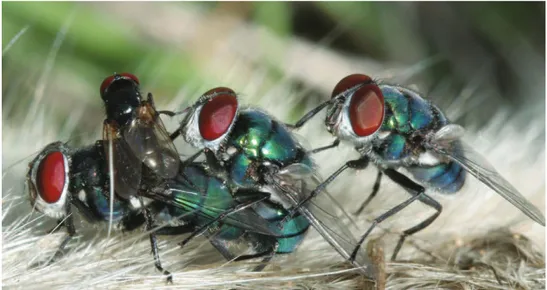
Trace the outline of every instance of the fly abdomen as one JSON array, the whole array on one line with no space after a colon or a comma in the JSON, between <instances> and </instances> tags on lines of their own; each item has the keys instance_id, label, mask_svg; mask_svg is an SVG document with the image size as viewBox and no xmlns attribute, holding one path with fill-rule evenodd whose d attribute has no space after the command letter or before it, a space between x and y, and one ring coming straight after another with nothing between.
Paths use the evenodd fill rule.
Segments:
<instances>
[{"instance_id":1,"label":"fly abdomen","mask_svg":"<svg viewBox=\"0 0 547 290\"><path fill-rule=\"evenodd\" d=\"M407 168L412 175L419 181L424 183L434 188L443 193L455 193L462 187L465 181L466 172L461 165L453 161L446 163L441 163L431 166L415 166Z\"/></svg>"},{"instance_id":2,"label":"fly abdomen","mask_svg":"<svg viewBox=\"0 0 547 290\"><path fill-rule=\"evenodd\" d=\"M279 229L279 223L285 218L288 213L288 211L278 204L268 201L255 205L254 210L269 223L272 231L279 232L280 235L277 240L278 242L278 247L276 253L291 253L294 251L304 238L310 225L309 221L303 216L299 214L290 219L286 220L281 229Z\"/></svg>"},{"instance_id":3,"label":"fly abdomen","mask_svg":"<svg viewBox=\"0 0 547 290\"><path fill-rule=\"evenodd\" d=\"M277 253L292 253L298 246L304 238L310 225L308 220L302 215L298 215L288 220L284 223L282 231L283 237L278 239L278 246ZM275 226L279 225L276 221Z\"/></svg>"},{"instance_id":4,"label":"fly abdomen","mask_svg":"<svg viewBox=\"0 0 547 290\"><path fill-rule=\"evenodd\" d=\"M85 188L87 199L86 203L87 203L89 207L102 217L103 220L108 221L110 217L110 206L109 199L105 196L103 188L95 186L91 187ZM123 205L119 199L115 199L114 202L113 212L113 216L112 221L119 221L126 215L127 205Z\"/></svg>"}]
</instances>

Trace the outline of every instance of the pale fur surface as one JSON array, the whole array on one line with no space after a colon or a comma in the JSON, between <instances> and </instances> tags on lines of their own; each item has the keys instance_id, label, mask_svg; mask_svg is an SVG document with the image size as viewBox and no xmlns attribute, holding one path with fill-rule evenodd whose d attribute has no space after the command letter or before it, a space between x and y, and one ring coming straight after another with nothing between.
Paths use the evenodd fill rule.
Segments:
<instances>
[{"instance_id":1,"label":"pale fur surface","mask_svg":"<svg viewBox=\"0 0 547 290\"><path fill-rule=\"evenodd\" d=\"M296 252L290 255L275 257L263 272L253 273L251 262L226 262L204 237L197 237L182 250L176 245L183 237L169 238L159 237L160 256L164 267L174 274L174 285L166 285L164 277L155 269L147 235L141 229L130 233L118 232L106 239L106 225L91 225L77 218L76 227L81 238L71 240L68 252L63 258L48 266L33 266L50 258L65 235L64 229L48 236L45 232L55 225L54 221L32 211L23 183L27 165L36 152L50 142L67 139L72 133L79 134L78 124L93 122L97 123L96 134L88 133L88 144L99 138L103 115L82 121L81 117L86 105L84 101L80 107L72 108L70 117L61 128L50 126L54 118L50 106L40 106L35 114L24 122L15 124L4 121L3 127L2 250L3 287L7 289L158 289L162 288L191 289L359 289L370 285L347 265L339 255L312 229ZM387 289L545 289L545 228L535 223L486 186L469 176L461 191L450 196L427 192L443 205L443 213L429 228L407 239L397 262L388 262L399 233L428 217L434 211L416 203L380 225L369 240L377 239L377 250L385 253L386 263L376 265L385 269ZM226 72L222 84L199 84L193 89L182 88L179 96L168 105L156 96L157 107L164 109L185 107L211 86L230 86L240 95L243 102L263 108L280 120L288 120L288 107L294 105L300 92L291 85L291 78L308 77L305 82L325 92L324 99L336 81L346 73L378 71L380 76L390 75L390 67L365 60L359 63L322 49L314 49L301 40L289 43L295 58L287 70L287 80L275 85L260 98L256 93L263 84L265 72L258 69L249 74L247 64L253 56L244 55L228 44L226 51L216 51L208 68ZM545 196L545 173L544 112L536 109L509 114L500 113L477 132L468 132L465 140L488 159L501 174L544 212ZM347 171L329 187L329 191L348 212L354 212L371 191L377 172L371 167L359 172ZM360 217L354 217L360 229L352 231L357 238L365 231L371 220L409 197L392 182L384 178L379 194ZM320 174L325 177L357 154L348 146L341 147L313 156L320 167ZM333 141L321 125L323 112L314 121L297 132L308 148L313 148L327 144ZM312 77L296 67L313 67L315 57L326 59L336 56L338 65L330 78L327 71L315 70ZM237 31L226 39L227 43L247 41L252 44L252 33ZM51 87L62 83L64 71L51 76ZM191 155L192 151L180 141L176 143L182 154ZM164 120L169 131L176 127L178 120ZM229 64L215 62L219 59L235 59ZM492 268L503 284L498 283ZM308 104L308 110L318 104Z\"/></svg>"}]
</instances>

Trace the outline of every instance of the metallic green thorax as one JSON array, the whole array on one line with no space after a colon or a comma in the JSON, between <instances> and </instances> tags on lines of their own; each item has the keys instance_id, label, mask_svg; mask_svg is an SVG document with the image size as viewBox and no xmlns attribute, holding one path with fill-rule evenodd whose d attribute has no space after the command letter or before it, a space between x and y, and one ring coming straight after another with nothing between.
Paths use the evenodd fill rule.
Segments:
<instances>
[{"instance_id":1,"label":"metallic green thorax","mask_svg":"<svg viewBox=\"0 0 547 290\"><path fill-rule=\"evenodd\" d=\"M440 110L416 94L405 94L396 87L385 85L381 85L380 87L384 96L386 108L384 121L381 128L382 131L396 131L397 133L410 134L419 131L436 130L448 123L445 117Z\"/></svg>"},{"instance_id":2,"label":"metallic green thorax","mask_svg":"<svg viewBox=\"0 0 547 290\"><path fill-rule=\"evenodd\" d=\"M227 163L228 170L233 181L239 186L251 186L259 182L257 170L260 165L266 161L276 165L280 168L293 163L303 163L312 167L312 162L303 149L294 139L284 126L266 114L256 110L249 109L241 112L231 134L227 145L235 147L237 152Z\"/></svg>"},{"instance_id":3,"label":"metallic green thorax","mask_svg":"<svg viewBox=\"0 0 547 290\"><path fill-rule=\"evenodd\" d=\"M413 138L423 136L432 131L436 131L448 122L440 110L416 94L403 91L394 86L382 85L380 87L384 96L385 104L385 117L380 130L391 134L378 146L377 152L387 160L398 160L406 157L412 154L418 154L425 150L421 144L421 140L413 140Z\"/></svg>"}]
</instances>

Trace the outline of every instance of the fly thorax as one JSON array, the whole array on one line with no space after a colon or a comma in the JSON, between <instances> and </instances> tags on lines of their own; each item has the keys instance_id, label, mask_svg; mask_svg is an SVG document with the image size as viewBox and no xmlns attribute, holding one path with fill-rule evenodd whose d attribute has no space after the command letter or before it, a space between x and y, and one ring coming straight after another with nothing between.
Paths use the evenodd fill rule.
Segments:
<instances>
[{"instance_id":1,"label":"fly thorax","mask_svg":"<svg viewBox=\"0 0 547 290\"><path fill-rule=\"evenodd\" d=\"M128 104L120 104L114 107L107 107L106 109L107 115L107 119L110 120L115 120L118 125L123 127L124 126L129 125L130 122L136 118L136 112L135 107L132 106Z\"/></svg>"}]
</instances>

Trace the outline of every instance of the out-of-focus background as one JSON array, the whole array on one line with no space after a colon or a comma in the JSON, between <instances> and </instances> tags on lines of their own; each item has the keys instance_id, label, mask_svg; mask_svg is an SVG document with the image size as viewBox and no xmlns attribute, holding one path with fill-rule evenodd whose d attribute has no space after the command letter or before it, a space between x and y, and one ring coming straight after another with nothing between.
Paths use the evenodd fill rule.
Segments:
<instances>
[{"instance_id":1,"label":"out-of-focus background","mask_svg":"<svg viewBox=\"0 0 547 290\"><path fill-rule=\"evenodd\" d=\"M516 187L529 184L532 191L538 193L536 202L544 202L544 192L545 86L545 3L474 3L286 2L198 2L164 3L83 2L79 3L11 2L2 4L2 33L3 193L3 208L15 200L25 212L30 210L22 185L25 167L32 155L49 143L58 140L71 140L73 145L87 144L101 137L104 114L98 88L103 79L114 72L132 72L140 78L143 92L154 92L158 108L175 110L187 106L211 87L228 86L241 94L243 102L261 107L287 122L293 122L307 110L329 97L333 87L341 78L351 73L364 73L386 81L411 86L442 108L451 120L464 126L476 134L475 146L482 144L500 158L491 162L498 165L520 164L524 169L514 174L529 179ZM313 148L330 141L319 135L320 125L302 132ZM4 231L21 215L13 210L2 218ZM325 167L325 175L344 160L332 165L319 157L319 164ZM458 215L452 210L452 219L457 221ZM486 126L493 134L482 133ZM176 119L167 126L172 130Z\"/></svg>"},{"instance_id":2,"label":"out-of-focus background","mask_svg":"<svg viewBox=\"0 0 547 290\"><path fill-rule=\"evenodd\" d=\"M257 86L256 95L245 97L251 102L281 80L287 80L292 89L301 91L293 105L286 107L294 113L291 122L302 110L305 101L326 99L335 83L349 72L359 72L382 78L393 77L394 81L418 85L419 89L445 109L459 98L463 100L465 111L453 117L454 121L479 126L505 105L516 111L533 103L538 112L544 111L545 47L544 3L378 3L358 2L348 3L314 2L298 3L287 2L193 3L3 3L3 120L15 123L26 117L29 107L38 101L62 122L77 109L85 108L78 125L83 130L94 130L100 122L103 109L97 88L104 77L114 72L129 71L139 76L145 90L154 92L161 103L182 94L192 102L207 88L228 83L241 92L248 86Z\"/></svg>"}]
</instances>

